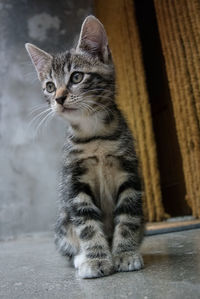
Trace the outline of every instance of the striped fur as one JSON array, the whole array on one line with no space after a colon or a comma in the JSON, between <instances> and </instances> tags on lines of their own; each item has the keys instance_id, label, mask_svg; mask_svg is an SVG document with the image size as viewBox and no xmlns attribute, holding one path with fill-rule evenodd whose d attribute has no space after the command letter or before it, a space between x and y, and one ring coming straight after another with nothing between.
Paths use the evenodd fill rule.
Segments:
<instances>
[{"instance_id":1,"label":"striped fur","mask_svg":"<svg viewBox=\"0 0 200 299\"><path fill-rule=\"evenodd\" d=\"M64 117L69 124L64 151L60 190L60 205L58 218L56 226L56 243L59 251L65 256L72 260L81 277L85 278L105 276L115 271L131 271L140 269L143 265L142 259L139 253L139 249L143 236L142 192L140 179L138 173L138 163L134 148L133 138L128 126L115 101L115 74L114 67L108 46L105 32L101 23L94 16L89 16L83 23L79 42L76 49L56 56L52 56L32 45L28 45L27 48L37 71L45 93L48 98L52 109ZM74 72L81 72L83 78L80 83L74 84L71 77ZM45 87L48 81L55 83L55 91L49 94ZM56 99L62 97L63 103Z\"/></svg>"}]
</instances>

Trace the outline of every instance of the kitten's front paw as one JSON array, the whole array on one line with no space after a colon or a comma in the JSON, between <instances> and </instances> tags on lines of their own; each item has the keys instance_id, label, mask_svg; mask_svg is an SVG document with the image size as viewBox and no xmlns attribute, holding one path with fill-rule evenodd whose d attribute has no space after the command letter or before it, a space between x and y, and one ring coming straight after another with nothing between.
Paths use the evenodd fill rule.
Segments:
<instances>
[{"instance_id":1,"label":"kitten's front paw","mask_svg":"<svg viewBox=\"0 0 200 299\"><path fill-rule=\"evenodd\" d=\"M113 264L111 259L85 259L85 261L84 261L76 267L76 263L74 267L78 268L78 275L82 278L96 278L106 276L112 273L113 273L114 269Z\"/></svg>"},{"instance_id":2,"label":"kitten's front paw","mask_svg":"<svg viewBox=\"0 0 200 299\"><path fill-rule=\"evenodd\" d=\"M119 272L122 272L140 270L144 265L143 260L140 254L132 252L123 252L119 254L113 256L115 270Z\"/></svg>"}]
</instances>

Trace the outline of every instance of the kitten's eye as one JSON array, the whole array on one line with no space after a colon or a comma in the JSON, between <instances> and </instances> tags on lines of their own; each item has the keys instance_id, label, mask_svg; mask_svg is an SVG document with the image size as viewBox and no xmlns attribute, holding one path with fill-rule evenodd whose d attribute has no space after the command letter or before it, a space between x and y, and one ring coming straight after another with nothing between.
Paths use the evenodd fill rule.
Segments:
<instances>
[{"instance_id":1,"label":"kitten's eye","mask_svg":"<svg viewBox=\"0 0 200 299\"><path fill-rule=\"evenodd\" d=\"M54 83L52 82L47 82L46 85L46 90L50 93L54 92L56 88Z\"/></svg>"},{"instance_id":2,"label":"kitten's eye","mask_svg":"<svg viewBox=\"0 0 200 299\"><path fill-rule=\"evenodd\" d=\"M71 76L71 78L70 79L73 84L77 84L81 82L83 78L84 74L81 72L74 72Z\"/></svg>"}]
</instances>

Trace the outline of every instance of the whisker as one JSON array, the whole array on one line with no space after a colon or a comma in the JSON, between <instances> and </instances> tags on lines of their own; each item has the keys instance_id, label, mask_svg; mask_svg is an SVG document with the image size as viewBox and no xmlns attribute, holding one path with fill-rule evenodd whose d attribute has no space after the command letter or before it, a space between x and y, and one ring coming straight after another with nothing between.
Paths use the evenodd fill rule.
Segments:
<instances>
[{"instance_id":1,"label":"whisker","mask_svg":"<svg viewBox=\"0 0 200 299\"><path fill-rule=\"evenodd\" d=\"M87 104L89 103L93 103L95 102L91 101L87 101L87 103L86 102L82 102L82 107L89 111L90 113L91 111L94 115L95 112L98 112L92 107L90 106L92 105ZM102 109L104 110L102 111L106 111L105 112L108 116L110 120L111 118L111 114L114 112L107 107L100 103L94 103ZM95 118L96 122L95 127L96 129L97 123L97 115L96 113Z\"/></svg>"},{"instance_id":2,"label":"whisker","mask_svg":"<svg viewBox=\"0 0 200 299\"><path fill-rule=\"evenodd\" d=\"M85 107L86 111L88 111L94 114L95 120L95 124L94 128L93 129L95 133L98 122L98 119L96 114L94 113L96 112L94 108L84 102L82 102L81 105L84 110Z\"/></svg>"},{"instance_id":3,"label":"whisker","mask_svg":"<svg viewBox=\"0 0 200 299\"><path fill-rule=\"evenodd\" d=\"M87 111L88 112L92 112L93 114L94 110L90 105L89 105L83 102L84 103L80 103L80 107L84 109L83 110Z\"/></svg>"},{"instance_id":4,"label":"whisker","mask_svg":"<svg viewBox=\"0 0 200 299\"><path fill-rule=\"evenodd\" d=\"M46 121L44 125L46 129L48 123L54 118L55 114L55 113L56 112L52 111L53 112Z\"/></svg>"},{"instance_id":5,"label":"whisker","mask_svg":"<svg viewBox=\"0 0 200 299\"><path fill-rule=\"evenodd\" d=\"M111 96L107 95L93 95L89 93L89 90L86 94L86 91L83 96L83 94L81 94L82 98L89 98L87 97L94 98L95 97L101 99L101 98L104 99L108 100L114 103L115 103L115 101Z\"/></svg>"},{"instance_id":6,"label":"whisker","mask_svg":"<svg viewBox=\"0 0 200 299\"><path fill-rule=\"evenodd\" d=\"M82 103L89 111L93 112L94 111L93 107L92 107L88 104L84 102Z\"/></svg>"},{"instance_id":7,"label":"whisker","mask_svg":"<svg viewBox=\"0 0 200 299\"><path fill-rule=\"evenodd\" d=\"M102 108L106 111L110 111L111 115L113 112L112 110L101 103L97 102L92 102L94 101L87 100L87 103L92 103Z\"/></svg>"},{"instance_id":8,"label":"whisker","mask_svg":"<svg viewBox=\"0 0 200 299\"><path fill-rule=\"evenodd\" d=\"M30 110L28 114L29 115L31 115L35 113L40 110L44 109L48 106L46 105L39 105L35 106L31 109Z\"/></svg>"},{"instance_id":9,"label":"whisker","mask_svg":"<svg viewBox=\"0 0 200 299\"><path fill-rule=\"evenodd\" d=\"M81 93L81 95L84 95L89 93L101 91L108 92L112 94L113 94L113 91L108 89L102 88L94 88L96 89L91 89ZM100 94L99 96L101 96Z\"/></svg>"},{"instance_id":10,"label":"whisker","mask_svg":"<svg viewBox=\"0 0 200 299\"><path fill-rule=\"evenodd\" d=\"M39 119L45 114L51 110L51 108L49 108L45 110L40 112L39 114L35 115L32 119L29 124L29 126L32 126L35 121L37 121L37 119Z\"/></svg>"},{"instance_id":11,"label":"whisker","mask_svg":"<svg viewBox=\"0 0 200 299\"><path fill-rule=\"evenodd\" d=\"M43 117L45 118L42 118L36 128L35 132L35 136L37 136L39 132L40 128L41 129L43 123L44 125L45 121L47 121L48 118L53 114L54 114L54 111L49 111L51 112L47 112L49 113Z\"/></svg>"},{"instance_id":12,"label":"whisker","mask_svg":"<svg viewBox=\"0 0 200 299\"><path fill-rule=\"evenodd\" d=\"M116 101L111 98L107 96L99 96L100 99L105 99L110 101L111 102L116 103L114 102ZM91 95L87 95L89 96L85 96L84 99L91 99L91 100L95 98Z\"/></svg>"},{"instance_id":13,"label":"whisker","mask_svg":"<svg viewBox=\"0 0 200 299\"><path fill-rule=\"evenodd\" d=\"M113 115L113 111L104 105L100 103L94 103L98 106L102 108L100 109L104 109L102 110L105 111L107 114L109 118L110 120L111 118L112 113Z\"/></svg>"},{"instance_id":14,"label":"whisker","mask_svg":"<svg viewBox=\"0 0 200 299\"><path fill-rule=\"evenodd\" d=\"M32 119L27 125L27 126L26 130L28 131L36 125L39 120L40 122L43 117L44 116L49 113L51 109L49 108L47 109L46 110L41 112L32 118Z\"/></svg>"}]
</instances>

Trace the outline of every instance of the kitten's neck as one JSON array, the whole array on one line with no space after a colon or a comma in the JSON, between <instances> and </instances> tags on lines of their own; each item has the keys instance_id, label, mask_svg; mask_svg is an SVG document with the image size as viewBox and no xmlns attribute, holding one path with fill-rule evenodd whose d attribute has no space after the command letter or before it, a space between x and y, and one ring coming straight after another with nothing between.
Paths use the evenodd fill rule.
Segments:
<instances>
[{"instance_id":1,"label":"kitten's neck","mask_svg":"<svg viewBox=\"0 0 200 299\"><path fill-rule=\"evenodd\" d=\"M90 138L94 136L103 136L110 135L116 130L118 123L117 111L113 110L109 114L104 111L103 112L101 111L89 116L85 116L81 117L78 121L75 122L70 124L70 130L72 135L77 138Z\"/></svg>"}]
</instances>

